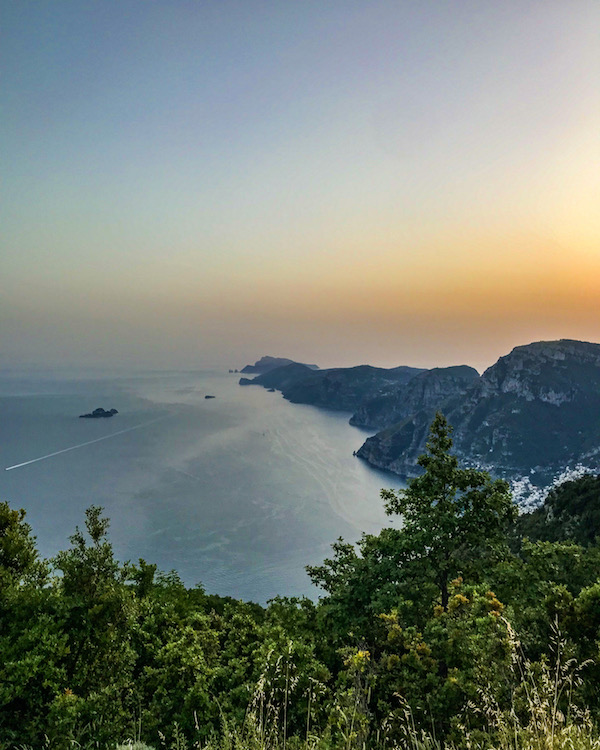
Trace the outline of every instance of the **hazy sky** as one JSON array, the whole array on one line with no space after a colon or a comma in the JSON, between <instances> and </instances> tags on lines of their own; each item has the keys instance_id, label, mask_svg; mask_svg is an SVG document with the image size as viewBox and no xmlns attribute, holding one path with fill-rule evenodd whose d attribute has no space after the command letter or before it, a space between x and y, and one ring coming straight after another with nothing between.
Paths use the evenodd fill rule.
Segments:
<instances>
[{"instance_id":1,"label":"hazy sky","mask_svg":"<svg viewBox=\"0 0 600 750\"><path fill-rule=\"evenodd\" d=\"M436 366L466 363L482 369L520 343L566 337L600 342L600 4L595 0L297 0L37 0L0 0L1 193L1 353L3 365L90 363L165 367L240 366L267 353L330 366L359 364Z\"/></svg>"}]
</instances>

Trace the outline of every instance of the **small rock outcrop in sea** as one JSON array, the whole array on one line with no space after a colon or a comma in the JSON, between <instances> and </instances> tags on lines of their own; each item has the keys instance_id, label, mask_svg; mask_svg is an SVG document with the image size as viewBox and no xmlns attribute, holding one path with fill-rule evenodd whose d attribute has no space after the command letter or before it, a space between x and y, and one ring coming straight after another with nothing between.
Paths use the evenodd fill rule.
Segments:
<instances>
[{"instance_id":1,"label":"small rock outcrop in sea","mask_svg":"<svg viewBox=\"0 0 600 750\"><path fill-rule=\"evenodd\" d=\"M88 418L92 419L103 418L109 418L116 414L119 414L117 410L113 408L107 411L102 408L96 408L93 412L80 415L80 418Z\"/></svg>"}]
</instances>

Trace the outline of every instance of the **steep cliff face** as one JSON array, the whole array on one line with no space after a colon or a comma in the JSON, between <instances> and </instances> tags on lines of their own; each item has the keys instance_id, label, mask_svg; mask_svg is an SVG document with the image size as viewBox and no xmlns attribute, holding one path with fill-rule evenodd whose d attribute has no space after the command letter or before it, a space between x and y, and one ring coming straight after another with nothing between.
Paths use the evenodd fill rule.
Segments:
<instances>
[{"instance_id":1,"label":"steep cliff face","mask_svg":"<svg viewBox=\"0 0 600 750\"><path fill-rule=\"evenodd\" d=\"M548 484L559 470L581 463L592 468L600 467L600 345L567 340L519 346L491 367L462 395L451 397L438 406L453 426L455 451L467 463L489 469L495 475L514 479L526 476L531 484L541 486ZM357 454L374 465L408 477L417 472L416 459L423 451L431 414L426 410L422 410L367 440Z\"/></svg>"},{"instance_id":2,"label":"steep cliff face","mask_svg":"<svg viewBox=\"0 0 600 750\"><path fill-rule=\"evenodd\" d=\"M552 342L540 342L516 348L484 373L477 389L447 414L450 420L454 419L456 428L455 443L457 450L470 460L492 466L508 475L532 470L543 475L550 474L564 466L593 458L600 447L600 345L567 340Z\"/></svg>"},{"instance_id":3,"label":"steep cliff face","mask_svg":"<svg viewBox=\"0 0 600 750\"><path fill-rule=\"evenodd\" d=\"M420 412L409 417L398 423L379 432L366 440L355 454L375 467L390 471L404 477L414 476L418 474L417 458L423 452L428 432L428 427L432 420L430 412Z\"/></svg>"},{"instance_id":4,"label":"steep cliff face","mask_svg":"<svg viewBox=\"0 0 600 750\"><path fill-rule=\"evenodd\" d=\"M500 358L497 363L487 370L482 377L482 382L490 394L511 394L528 401L538 401L558 406L575 400L584 393L597 390L598 369L600 365L600 345L570 340L539 342L517 347L508 355Z\"/></svg>"},{"instance_id":5,"label":"steep cliff face","mask_svg":"<svg viewBox=\"0 0 600 750\"><path fill-rule=\"evenodd\" d=\"M419 373L405 384L397 386L387 393L364 403L350 419L350 424L376 429L384 429L389 426L396 424L421 411L429 412L433 416L438 408L450 397L465 393L480 377L476 369L466 366L457 366L444 368L436 368Z\"/></svg>"}]
</instances>

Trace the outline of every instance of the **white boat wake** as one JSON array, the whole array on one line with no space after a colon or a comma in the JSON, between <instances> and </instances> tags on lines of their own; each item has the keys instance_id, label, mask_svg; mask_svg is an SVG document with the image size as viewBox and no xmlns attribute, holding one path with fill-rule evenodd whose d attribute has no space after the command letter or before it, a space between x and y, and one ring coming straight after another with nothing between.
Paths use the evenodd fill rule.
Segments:
<instances>
[{"instance_id":1,"label":"white boat wake","mask_svg":"<svg viewBox=\"0 0 600 750\"><path fill-rule=\"evenodd\" d=\"M39 457L11 466L5 467L5 471L8 471L26 466L64 453L95 443L129 432L162 420L172 415L165 415L154 419L95 439L88 441Z\"/></svg>"}]
</instances>

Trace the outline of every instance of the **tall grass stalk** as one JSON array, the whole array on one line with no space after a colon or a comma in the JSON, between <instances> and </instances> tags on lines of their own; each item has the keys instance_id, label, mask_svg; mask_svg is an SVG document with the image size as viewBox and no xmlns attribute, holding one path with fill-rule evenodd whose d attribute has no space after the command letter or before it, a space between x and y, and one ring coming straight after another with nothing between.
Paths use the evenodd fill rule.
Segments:
<instances>
[{"instance_id":1,"label":"tall grass stalk","mask_svg":"<svg viewBox=\"0 0 600 750\"><path fill-rule=\"evenodd\" d=\"M566 659L566 642L561 632L557 621L553 624L551 642L554 659L553 666L543 659L538 663L533 663L526 658L520 642L510 623L504 619L513 653L512 667L515 680L519 686L512 693L511 706L503 710L490 693L479 691L479 705L469 704L468 709L484 716L489 727L488 738L473 743L467 732L464 743L471 748L493 748L497 750L600 750L600 741L588 711L577 706L574 701L573 690L582 684L582 673L591 662L587 661L580 664L574 659Z\"/></svg>"}]
</instances>

